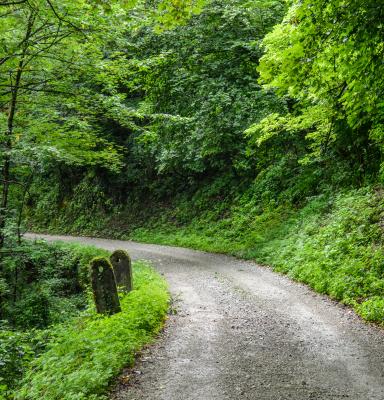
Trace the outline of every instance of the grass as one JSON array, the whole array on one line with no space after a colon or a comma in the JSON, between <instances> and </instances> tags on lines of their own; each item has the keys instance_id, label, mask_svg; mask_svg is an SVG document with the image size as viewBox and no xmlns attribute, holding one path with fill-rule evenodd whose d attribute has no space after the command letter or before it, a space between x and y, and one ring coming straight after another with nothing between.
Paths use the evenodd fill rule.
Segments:
<instances>
[{"instance_id":1,"label":"grass","mask_svg":"<svg viewBox=\"0 0 384 400\"><path fill-rule=\"evenodd\" d=\"M51 244L44 241L26 241L22 243L22 252L1 259L5 278L4 282L9 285L2 293L2 315L3 319L0 323L0 399L8 399L13 398L13 393L30 367L31 362L45 351L54 333L54 326L67 322L78 316L89 304L86 291L88 283L88 268L90 260L96 256L110 256L107 251L93 247L58 243ZM13 273L17 269L17 276Z\"/></svg>"},{"instance_id":2,"label":"grass","mask_svg":"<svg viewBox=\"0 0 384 400\"><path fill-rule=\"evenodd\" d=\"M138 241L177 245L207 251L231 254L246 259L252 259L271 266L277 271L288 275L293 279L307 284L315 290L352 307L364 319L384 325L384 257L382 220L383 200L381 192L370 188L340 192L335 196L318 196L309 200L304 208L294 209L284 206L252 212L249 203L232 207L231 212L226 218L217 218L208 213L202 214L185 225L180 227L170 224L137 229L131 234L131 238Z\"/></svg>"},{"instance_id":3,"label":"grass","mask_svg":"<svg viewBox=\"0 0 384 400\"><path fill-rule=\"evenodd\" d=\"M134 290L121 299L122 312L109 317L97 315L94 311L87 313L64 325L58 326L52 334L54 338L49 344L47 350L41 356L31 363L31 368L24 378L21 389L16 392L15 399L22 400L44 399L51 400L75 400L86 399L90 400L105 399L108 386L119 373L124 366L131 365L134 361L135 353L146 344L150 342L159 331L164 321L168 306L169 297L166 284L162 278L149 266L143 262L135 262L134 267Z\"/></svg>"}]
</instances>

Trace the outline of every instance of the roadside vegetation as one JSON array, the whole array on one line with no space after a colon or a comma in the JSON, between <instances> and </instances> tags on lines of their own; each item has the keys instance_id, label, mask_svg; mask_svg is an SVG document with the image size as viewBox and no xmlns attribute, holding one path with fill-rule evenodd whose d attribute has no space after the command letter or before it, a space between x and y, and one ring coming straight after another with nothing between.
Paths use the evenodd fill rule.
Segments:
<instances>
[{"instance_id":1,"label":"roadside vegetation","mask_svg":"<svg viewBox=\"0 0 384 400\"><path fill-rule=\"evenodd\" d=\"M190 247L202 250L231 254L242 258L251 259L272 267L296 280L309 284L312 288L352 307L365 319L383 324L384 320L384 303L383 294L384 286L383 271L384 257L382 237L383 202L382 193L370 188L341 192L336 195L321 195L309 200L304 207L298 210L283 206L265 210L259 214L252 202L242 202L243 198L234 204L228 205L229 213L223 219L220 212L221 205L192 218L191 222L183 226L167 222L159 223L155 221L146 228L140 228L132 232L131 237L136 240Z\"/></svg>"},{"instance_id":2,"label":"roadside vegetation","mask_svg":"<svg viewBox=\"0 0 384 400\"><path fill-rule=\"evenodd\" d=\"M152 268L143 262L136 262L134 266L134 279L135 289L121 299L122 312L109 317L101 316L89 310L65 325L60 325L52 330L53 340L49 343L45 352L33 361L22 382L22 388L16 392L16 399L101 399L106 398L107 389L124 367L133 365L136 353L145 345L151 342L162 326L168 309L169 297L166 284Z\"/></svg>"},{"instance_id":3,"label":"roadside vegetation","mask_svg":"<svg viewBox=\"0 0 384 400\"><path fill-rule=\"evenodd\" d=\"M103 398L108 386L124 367L133 363L135 354L142 346L150 342L159 331L165 319L169 297L165 281L145 262L134 262L134 290L121 298L122 312L112 316L101 316L95 312L89 282L89 262L96 256L110 256L107 251L87 246L55 243L51 244L40 241L23 243L23 252L17 257L2 257L3 264L11 270L16 265L18 269L18 280L2 301L3 320L0 333L0 399L62 399Z\"/></svg>"}]
</instances>

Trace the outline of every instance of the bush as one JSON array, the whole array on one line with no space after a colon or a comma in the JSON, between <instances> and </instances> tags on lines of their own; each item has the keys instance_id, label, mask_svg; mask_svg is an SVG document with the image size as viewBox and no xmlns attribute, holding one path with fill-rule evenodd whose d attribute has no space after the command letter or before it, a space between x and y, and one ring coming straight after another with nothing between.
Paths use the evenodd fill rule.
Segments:
<instances>
[{"instance_id":1,"label":"bush","mask_svg":"<svg viewBox=\"0 0 384 400\"><path fill-rule=\"evenodd\" d=\"M149 342L160 329L165 318L169 297L165 282L159 275L144 262L134 263L134 275L135 289L121 299L122 312L109 317L101 316L94 313L85 314L70 323L57 327L55 331L55 340L48 345L48 350L32 363L31 367L24 379L22 388L16 393L16 399L61 400L101 399L113 377L117 375L122 368L133 363L135 353L145 344Z\"/></svg>"},{"instance_id":2,"label":"bush","mask_svg":"<svg viewBox=\"0 0 384 400\"><path fill-rule=\"evenodd\" d=\"M2 258L4 280L7 284L3 290L2 318L7 320L12 327L20 329L37 328L45 328L52 324L60 323L77 314L79 310L84 309L87 304L85 290L88 283L88 263L95 256L103 256L108 255L107 251L92 247L67 244L51 244L41 241L32 243L26 242L19 248L20 252Z\"/></svg>"},{"instance_id":3,"label":"bush","mask_svg":"<svg viewBox=\"0 0 384 400\"><path fill-rule=\"evenodd\" d=\"M342 191L335 195L323 194L309 198L303 207L296 209L287 204L259 207L260 201L251 195L252 189L228 206L226 218L220 218L217 214L213 219L216 203L212 204L210 210L191 217L189 223L180 227L168 221L159 227L142 228L135 231L131 237L136 240L178 245L209 251L228 253L271 265L277 271L287 274L292 278L310 285L314 290L326 294L352 307L366 320L384 324L384 263L382 213L384 201L381 190L369 187L354 189Z\"/></svg>"},{"instance_id":4,"label":"bush","mask_svg":"<svg viewBox=\"0 0 384 400\"><path fill-rule=\"evenodd\" d=\"M42 331L34 330L24 332L10 331L8 326L2 326L0 332L0 399L12 396L12 390L21 380L28 368L31 361L39 354L43 351L50 336L49 330Z\"/></svg>"}]
</instances>

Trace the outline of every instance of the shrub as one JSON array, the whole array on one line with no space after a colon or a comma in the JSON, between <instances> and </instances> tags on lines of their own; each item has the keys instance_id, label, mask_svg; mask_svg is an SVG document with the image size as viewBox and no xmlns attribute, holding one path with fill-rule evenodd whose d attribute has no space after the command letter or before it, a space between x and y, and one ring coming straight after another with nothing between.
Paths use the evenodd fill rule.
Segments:
<instances>
[{"instance_id":1,"label":"shrub","mask_svg":"<svg viewBox=\"0 0 384 400\"><path fill-rule=\"evenodd\" d=\"M164 320L168 306L169 297L164 280L145 263L134 263L134 275L135 289L121 299L122 312L109 317L97 315L93 312L87 315L85 314L70 323L57 327L55 333L55 340L48 345L48 350L32 363L31 367L24 379L22 388L16 393L16 399L31 400L56 400L102 399L113 377L125 366L133 363L135 354L144 344L148 343L159 330Z\"/></svg>"},{"instance_id":2,"label":"shrub","mask_svg":"<svg viewBox=\"0 0 384 400\"><path fill-rule=\"evenodd\" d=\"M108 256L108 252L94 247L55 243L51 244L41 241L31 243L26 241L20 248L20 252L13 254L2 259L4 279L6 283L3 292L2 317L8 320L11 326L19 329L36 328L45 328L52 324L63 322L86 307L87 303L85 291L89 281L88 274L89 261L96 256Z\"/></svg>"}]
</instances>

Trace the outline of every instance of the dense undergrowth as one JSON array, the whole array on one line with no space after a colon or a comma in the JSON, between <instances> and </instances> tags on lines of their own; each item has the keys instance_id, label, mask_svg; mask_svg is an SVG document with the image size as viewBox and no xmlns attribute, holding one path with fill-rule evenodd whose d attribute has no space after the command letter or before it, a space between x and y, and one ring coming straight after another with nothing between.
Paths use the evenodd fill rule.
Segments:
<instances>
[{"instance_id":1,"label":"dense undergrowth","mask_svg":"<svg viewBox=\"0 0 384 400\"><path fill-rule=\"evenodd\" d=\"M179 228L168 224L154 229L139 229L133 232L132 237L137 240L191 247L203 250L228 253L270 265L277 271L282 272L294 279L308 284L318 292L328 294L333 298L353 307L362 317L370 321L384 323L384 262L383 239L383 197L381 191L370 188L344 191L334 195L320 195L309 200L305 207L298 210L282 206L268 210L261 214L252 211L249 204L234 207L229 217L218 220L210 213L206 213L192 221L187 226Z\"/></svg>"},{"instance_id":2,"label":"dense undergrowth","mask_svg":"<svg viewBox=\"0 0 384 400\"><path fill-rule=\"evenodd\" d=\"M89 306L86 291L88 283L88 266L91 259L96 256L107 256L108 252L92 247L67 244L49 244L42 241L32 242L24 241L10 253L1 255L1 264L4 274L4 278L1 290L1 314L2 318L0 333L0 396L9 397L29 367L30 362L45 351L47 343L52 337L51 327L72 319Z\"/></svg>"},{"instance_id":3,"label":"dense undergrowth","mask_svg":"<svg viewBox=\"0 0 384 400\"><path fill-rule=\"evenodd\" d=\"M105 398L105 393L111 381L121 370L125 366L133 364L135 354L143 345L149 342L162 326L168 307L169 298L165 282L146 264L138 261L134 266L134 291L121 299L122 312L109 317L104 317L91 312L55 329L53 334L55 338L48 346L47 351L34 361L24 379L22 388L16 394L15 399L48 399L52 400L99 399Z\"/></svg>"},{"instance_id":4,"label":"dense undergrowth","mask_svg":"<svg viewBox=\"0 0 384 400\"><path fill-rule=\"evenodd\" d=\"M137 213L132 209L127 212L117 209L116 213L82 214L80 224L76 219L71 225L63 213L49 225L40 225L41 230L111 237L190 247L203 250L230 254L249 259L272 266L275 270L287 274L294 279L308 284L317 291L326 294L354 308L364 319L384 323L384 295L383 206L384 201L383 192L380 187L366 186L359 189L342 189L335 193L323 189L321 193L304 199L301 206L292 206L289 200L291 187L274 200L268 192L259 193L265 181L256 184L241 195L221 197L212 192L212 185L208 191L201 190L192 197L180 196L174 206L164 205ZM35 223L35 230L39 225Z\"/></svg>"},{"instance_id":5,"label":"dense undergrowth","mask_svg":"<svg viewBox=\"0 0 384 400\"><path fill-rule=\"evenodd\" d=\"M0 399L76 399L101 397L111 380L126 365L132 363L136 351L153 337L161 327L167 310L168 294L165 283L148 265L142 262L134 263L134 278L135 290L121 299L123 312L111 317L100 317L95 313L89 290L88 268L90 260L96 256L109 256L107 251L89 246L56 243L50 244L40 241L33 243L24 241L16 254L2 256L2 266L6 271L18 266L18 279L11 288L4 286L2 293L2 313L3 319L0 331Z\"/></svg>"},{"instance_id":6,"label":"dense undergrowth","mask_svg":"<svg viewBox=\"0 0 384 400\"><path fill-rule=\"evenodd\" d=\"M15 253L11 252L0 259L3 271L2 300L1 311L2 319L7 321L8 325L16 329L43 329L51 325L65 321L87 305L85 290L88 284L88 266L91 259L96 256L105 256L109 253L101 249L73 244L59 244L52 245L40 240L35 243L25 241L19 246L15 247Z\"/></svg>"}]
</instances>

